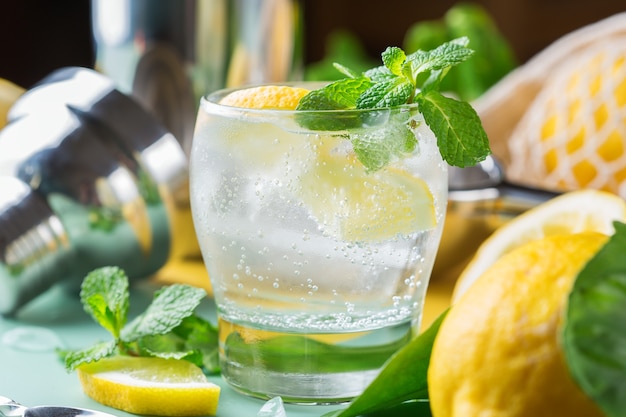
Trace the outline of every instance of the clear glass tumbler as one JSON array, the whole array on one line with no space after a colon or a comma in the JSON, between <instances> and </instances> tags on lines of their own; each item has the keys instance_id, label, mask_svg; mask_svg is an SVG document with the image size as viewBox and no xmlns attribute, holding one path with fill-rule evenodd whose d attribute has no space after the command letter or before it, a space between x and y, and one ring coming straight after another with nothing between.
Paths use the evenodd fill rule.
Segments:
<instances>
[{"instance_id":1,"label":"clear glass tumbler","mask_svg":"<svg viewBox=\"0 0 626 417\"><path fill-rule=\"evenodd\" d=\"M441 236L447 201L447 164L441 159L435 136L425 124L415 105L373 110L317 111L260 110L229 107L218 103L230 90L221 90L202 99L196 124L190 160L191 207L197 236L210 278L218 311L221 368L224 379L240 392L263 398L280 396L288 403L334 403L352 400L375 378L384 362L418 332L424 299ZM408 147L403 158L393 158L381 169L367 169L360 160L383 154L387 143L406 140L407 134L416 137L416 146Z\"/></svg>"}]
</instances>

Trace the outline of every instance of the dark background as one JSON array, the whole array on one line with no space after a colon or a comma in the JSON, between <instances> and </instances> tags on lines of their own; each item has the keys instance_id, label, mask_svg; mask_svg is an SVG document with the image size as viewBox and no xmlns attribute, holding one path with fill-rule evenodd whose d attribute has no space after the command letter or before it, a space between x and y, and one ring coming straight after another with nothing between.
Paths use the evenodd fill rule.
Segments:
<instances>
[{"instance_id":1,"label":"dark background","mask_svg":"<svg viewBox=\"0 0 626 417\"><path fill-rule=\"evenodd\" d=\"M71 65L93 67L94 56L90 24L90 0L2 0L2 9L0 13L0 76L27 88L56 68ZM303 0L305 23L305 63L319 60L323 55L326 36L335 29L348 29L359 37L370 54L376 58L387 45L400 45L408 28L419 20L440 18L457 0ZM492 16L502 33L512 45L518 61L522 63L544 48L559 37L575 29L619 12L626 11L626 0L477 0Z\"/></svg>"}]
</instances>

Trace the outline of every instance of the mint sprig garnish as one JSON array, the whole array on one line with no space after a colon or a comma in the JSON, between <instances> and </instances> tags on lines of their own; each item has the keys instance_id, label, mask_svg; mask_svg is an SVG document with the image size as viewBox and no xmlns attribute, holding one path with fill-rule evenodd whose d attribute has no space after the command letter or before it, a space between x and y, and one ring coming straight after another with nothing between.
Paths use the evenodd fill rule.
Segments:
<instances>
[{"instance_id":1,"label":"mint sprig garnish","mask_svg":"<svg viewBox=\"0 0 626 417\"><path fill-rule=\"evenodd\" d=\"M138 356L150 356L188 360L203 368L208 372L215 372L219 370L217 362L217 328L193 312L207 293L202 289L182 284L176 284L164 287L155 293L154 298L146 311L127 324L130 299L128 278L123 270L117 267L103 267L90 272L85 278L81 286L80 296L84 309L92 318L112 335L113 340L98 343L84 349L60 352L68 370L74 370L82 364L96 361L115 354Z\"/></svg>"},{"instance_id":2,"label":"mint sprig garnish","mask_svg":"<svg viewBox=\"0 0 626 417\"><path fill-rule=\"evenodd\" d=\"M448 164L463 167L475 165L491 153L488 139L478 115L470 104L444 95L439 92L441 81L451 68L469 58L474 52L468 48L469 38L460 37L429 51L419 50L408 55L399 47L389 47L381 54L383 65L358 74L341 65L335 67L348 77L337 81L310 93L301 99L297 111L316 110L387 109L406 104L416 103L426 123L434 133L442 157ZM381 168L395 158L401 157L415 147L403 140L394 140L395 144L374 144L368 147L360 146L356 156L368 170L373 171ZM342 119L329 117L323 121L313 117L307 117L305 111L299 122L310 129L333 131L358 127L363 121L355 117ZM363 142L356 131L348 136L354 144ZM415 142L408 117L405 126L407 133L401 136L408 138L410 132ZM380 135L382 141L387 139L392 135Z\"/></svg>"}]
</instances>

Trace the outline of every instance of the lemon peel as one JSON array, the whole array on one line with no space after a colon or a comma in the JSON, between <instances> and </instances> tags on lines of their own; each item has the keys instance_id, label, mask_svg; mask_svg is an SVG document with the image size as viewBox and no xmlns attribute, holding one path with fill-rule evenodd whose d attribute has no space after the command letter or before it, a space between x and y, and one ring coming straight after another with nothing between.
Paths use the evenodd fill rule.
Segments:
<instances>
[{"instance_id":1,"label":"lemon peel","mask_svg":"<svg viewBox=\"0 0 626 417\"><path fill-rule=\"evenodd\" d=\"M569 234L586 231L595 231L608 235L614 232L613 224L615 220L626 221L626 201L610 192L589 189L568 192L531 209L511 220L499 228L480 245L475 254L457 280L452 295L452 301L456 302L491 265L506 253L530 241L541 239L547 236L562 234Z\"/></svg>"},{"instance_id":2,"label":"lemon peel","mask_svg":"<svg viewBox=\"0 0 626 417\"><path fill-rule=\"evenodd\" d=\"M268 109L295 110L301 98L305 96L309 91L303 88L288 86L268 85L264 85L237 90L230 93L221 99L219 103L226 106L238 107L256 109Z\"/></svg>"},{"instance_id":3,"label":"lemon peel","mask_svg":"<svg viewBox=\"0 0 626 417\"><path fill-rule=\"evenodd\" d=\"M574 234L552 236L529 242L504 255L485 272L450 309L435 339L428 371L428 383L432 413L438 417L492 416L505 417L545 416L566 415L572 417L599 417L603 414L575 383L566 365L559 339L568 294L579 271L607 240L608 236L595 232L585 232Z\"/></svg>"},{"instance_id":4,"label":"lemon peel","mask_svg":"<svg viewBox=\"0 0 626 417\"><path fill-rule=\"evenodd\" d=\"M216 414L221 387L208 381L200 368L187 361L181 360L143 357L117 356L82 365L76 370L84 393L99 403L134 414L166 416L199 416Z\"/></svg>"}]
</instances>

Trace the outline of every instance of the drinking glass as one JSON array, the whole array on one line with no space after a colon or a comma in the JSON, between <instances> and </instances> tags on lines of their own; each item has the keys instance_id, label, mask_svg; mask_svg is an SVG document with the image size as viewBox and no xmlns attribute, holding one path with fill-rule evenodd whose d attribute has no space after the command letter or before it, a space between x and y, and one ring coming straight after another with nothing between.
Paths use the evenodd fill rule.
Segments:
<instances>
[{"instance_id":1,"label":"drinking glass","mask_svg":"<svg viewBox=\"0 0 626 417\"><path fill-rule=\"evenodd\" d=\"M447 200L447 165L440 156L436 139L414 105L372 110L295 111L236 108L219 104L220 99L233 90L220 90L201 99L190 156L190 186L192 215L199 243L210 278L218 315L221 373L227 382L241 392L261 398L280 396L288 403L334 403L352 400L375 378L385 361L418 332L425 295L442 232ZM407 139L411 135L403 155L373 166L362 162L385 154L380 149ZM301 83L304 88L312 89L318 86Z\"/></svg>"}]
</instances>

